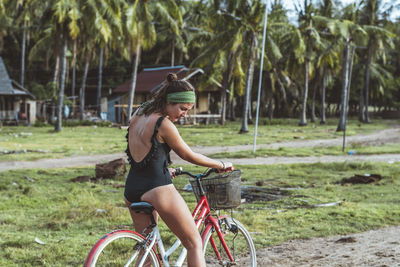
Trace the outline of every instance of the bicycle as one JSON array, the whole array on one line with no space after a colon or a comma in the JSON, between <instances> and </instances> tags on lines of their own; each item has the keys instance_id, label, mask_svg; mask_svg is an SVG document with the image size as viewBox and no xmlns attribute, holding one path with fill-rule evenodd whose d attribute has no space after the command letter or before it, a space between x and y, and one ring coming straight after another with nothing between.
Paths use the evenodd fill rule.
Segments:
<instances>
[{"instance_id":1,"label":"bicycle","mask_svg":"<svg viewBox=\"0 0 400 267\"><path fill-rule=\"evenodd\" d=\"M257 266L255 248L253 242L249 233L243 225L237 220L226 215L212 214L213 206L219 206L216 204L208 201L207 196L212 196L212 192L208 192L203 187L203 183L212 172L218 172L214 169L210 169L201 174L193 174L178 168L175 175L180 175L185 174L193 178L190 181L197 199L198 203L192 214L198 229L203 225L201 233L201 237L203 242L203 250L205 257L207 266L249 266L253 267ZM182 247L182 250L174 265L170 265L169 260L170 255L180 247L181 242L178 238L168 250L165 249L159 230L152 213L154 209L150 203L144 202L136 202L131 204L130 208L135 212L149 214L152 223L140 234L130 230L117 230L109 233L104 236L93 246L88 255L84 265L86 267L103 266L167 266L183 266L186 256L186 249ZM226 173L225 178L234 173L239 171L239 185L240 183L240 171L238 170L232 172ZM239 187L239 205L240 203L240 185ZM145 233L151 230L150 234Z\"/></svg>"}]
</instances>

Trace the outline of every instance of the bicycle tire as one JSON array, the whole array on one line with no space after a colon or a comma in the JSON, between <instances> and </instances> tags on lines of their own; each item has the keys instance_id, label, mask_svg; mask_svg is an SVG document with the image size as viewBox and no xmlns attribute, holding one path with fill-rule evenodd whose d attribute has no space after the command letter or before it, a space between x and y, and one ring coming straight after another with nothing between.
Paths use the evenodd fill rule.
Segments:
<instances>
[{"instance_id":1,"label":"bicycle tire","mask_svg":"<svg viewBox=\"0 0 400 267\"><path fill-rule=\"evenodd\" d=\"M139 246L135 246L138 244L144 244L145 238L136 232L129 230L116 230L105 235L93 246L88 255L83 267L122 266L124 266L132 255L134 254L133 250L140 250ZM151 261L151 266L156 267L161 267L160 262L153 247L147 257ZM135 266L140 261L136 259L131 266Z\"/></svg>"},{"instance_id":2,"label":"bicycle tire","mask_svg":"<svg viewBox=\"0 0 400 267\"><path fill-rule=\"evenodd\" d=\"M218 219L218 220L224 239L237 266L248 266L255 267L257 266L255 246L249 233L245 227L238 220L228 217ZM232 264L227 255L213 226L210 224L206 226L202 234L203 242L203 251L207 266L231 266ZM210 239L212 236L216 246L216 248L221 256L221 260L219 260L215 251L210 243Z\"/></svg>"}]
</instances>

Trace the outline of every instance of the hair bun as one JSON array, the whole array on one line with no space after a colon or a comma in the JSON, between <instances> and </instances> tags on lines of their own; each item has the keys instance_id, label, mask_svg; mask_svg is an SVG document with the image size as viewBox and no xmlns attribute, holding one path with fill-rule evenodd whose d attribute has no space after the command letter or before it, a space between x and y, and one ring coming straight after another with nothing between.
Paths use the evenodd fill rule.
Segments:
<instances>
[{"instance_id":1,"label":"hair bun","mask_svg":"<svg viewBox=\"0 0 400 267\"><path fill-rule=\"evenodd\" d=\"M167 81L170 82L177 81L178 79L177 75L174 73L169 73L167 76Z\"/></svg>"}]
</instances>

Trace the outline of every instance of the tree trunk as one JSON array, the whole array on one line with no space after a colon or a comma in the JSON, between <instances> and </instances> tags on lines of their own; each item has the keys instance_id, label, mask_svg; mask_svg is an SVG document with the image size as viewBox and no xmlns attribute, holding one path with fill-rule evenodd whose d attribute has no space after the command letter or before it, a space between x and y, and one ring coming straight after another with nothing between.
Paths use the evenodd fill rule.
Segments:
<instances>
[{"instance_id":1,"label":"tree trunk","mask_svg":"<svg viewBox=\"0 0 400 267\"><path fill-rule=\"evenodd\" d=\"M102 85L102 76L103 62L104 50L101 46L100 48L99 63L98 81L97 92L97 99L96 103L97 107L97 113L98 117L101 117L101 103Z\"/></svg>"},{"instance_id":2,"label":"tree trunk","mask_svg":"<svg viewBox=\"0 0 400 267\"><path fill-rule=\"evenodd\" d=\"M304 65L304 88L303 97L302 110L299 126L303 126L307 125L306 114L307 105L308 87L308 79L309 71L308 60L305 60Z\"/></svg>"},{"instance_id":3,"label":"tree trunk","mask_svg":"<svg viewBox=\"0 0 400 267\"><path fill-rule=\"evenodd\" d=\"M63 42L61 58L61 75L60 88L58 96L57 115L57 121L55 127L55 131L58 132L62 131L62 121L63 105L64 97L65 85L66 67L66 63L67 43L67 36L64 32L64 34L62 34L61 38Z\"/></svg>"},{"instance_id":4,"label":"tree trunk","mask_svg":"<svg viewBox=\"0 0 400 267\"><path fill-rule=\"evenodd\" d=\"M221 125L225 125L226 124L226 120L227 100L227 92L230 88L231 79L233 71L234 64L233 63L234 53L231 52L227 54L227 65L225 73L224 71L222 86L223 87L221 93L221 121L220 119Z\"/></svg>"},{"instance_id":5,"label":"tree trunk","mask_svg":"<svg viewBox=\"0 0 400 267\"><path fill-rule=\"evenodd\" d=\"M51 112L51 116L49 120L51 124L52 122L53 124L56 113L55 111L56 109L57 93L59 89L59 82L58 77L59 79L60 65L60 54L58 53L57 52L55 66L54 71L52 89L52 97Z\"/></svg>"},{"instance_id":6,"label":"tree trunk","mask_svg":"<svg viewBox=\"0 0 400 267\"><path fill-rule=\"evenodd\" d=\"M267 114L268 114L269 121L272 122L273 116L273 98L274 97L270 96L268 102Z\"/></svg>"},{"instance_id":7,"label":"tree trunk","mask_svg":"<svg viewBox=\"0 0 400 267\"><path fill-rule=\"evenodd\" d=\"M171 66L174 66L175 58L175 40L172 40L172 44L171 59Z\"/></svg>"},{"instance_id":8,"label":"tree trunk","mask_svg":"<svg viewBox=\"0 0 400 267\"><path fill-rule=\"evenodd\" d=\"M321 91L322 91L321 96L321 117L320 124L325 124L326 122L325 106L326 90L326 66L323 71L323 76L321 82L322 80Z\"/></svg>"},{"instance_id":9,"label":"tree trunk","mask_svg":"<svg viewBox=\"0 0 400 267\"><path fill-rule=\"evenodd\" d=\"M342 84L341 101L341 105L339 122L338 124L337 131L344 131L345 129L346 120L347 106L347 100L348 92L347 94L349 78L350 56L350 43L348 39L347 40L345 54L345 59L343 69L343 80Z\"/></svg>"},{"instance_id":10,"label":"tree trunk","mask_svg":"<svg viewBox=\"0 0 400 267\"><path fill-rule=\"evenodd\" d=\"M75 112L75 104L76 100L75 97L76 79L76 65L77 45L77 41L75 38L74 42L73 51L72 71L72 81L71 90L71 94L73 98L72 99L72 110L74 114Z\"/></svg>"},{"instance_id":11,"label":"tree trunk","mask_svg":"<svg viewBox=\"0 0 400 267\"><path fill-rule=\"evenodd\" d=\"M183 61L184 52L182 50L179 55L179 59L178 64L181 65Z\"/></svg>"},{"instance_id":12,"label":"tree trunk","mask_svg":"<svg viewBox=\"0 0 400 267\"><path fill-rule=\"evenodd\" d=\"M58 89L58 80L59 76L60 62L60 56L59 53L56 57L55 68L54 72L53 79L54 88Z\"/></svg>"},{"instance_id":13,"label":"tree trunk","mask_svg":"<svg viewBox=\"0 0 400 267\"><path fill-rule=\"evenodd\" d=\"M230 101L229 102L229 116L228 116L230 121L235 121L236 119L234 107L234 97L231 97Z\"/></svg>"},{"instance_id":14,"label":"tree trunk","mask_svg":"<svg viewBox=\"0 0 400 267\"><path fill-rule=\"evenodd\" d=\"M243 114L242 125L239 133L247 133L249 132L248 127L248 114L250 102L251 89L253 76L254 72L254 61L255 54L254 56L255 50L255 42L256 36L254 32L252 35L250 50L249 62L248 64L246 82L245 93L243 107Z\"/></svg>"},{"instance_id":15,"label":"tree trunk","mask_svg":"<svg viewBox=\"0 0 400 267\"><path fill-rule=\"evenodd\" d=\"M251 93L251 89L250 91L250 95L248 109L249 107L248 114L248 124L253 124L252 115L252 108Z\"/></svg>"},{"instance_id":16,"label":"tree trunk","mask_svg":"<svg viewBox=\"0 0 400 267\"><path fill-rule=\"evenodd\" d=\"M158 51L156 59L154 63L156 65L158 65L162 57L162 51L164 50L160 49L158 50L160 51Z\"/></svg>"},{"instance_id":17,"label":"tree trunk","mask_svg":"<svg viewBox=\"0 0 400 267\"><path fill-rule=\"evenodd\" d=\"M316 82L314 87L312 100L311 109L311 122L315 123L314 122L318 119L317 118L315 114L315 106L316 94L318 86L318 82ZM318 81L318 77L316 80Z\"/></svg>"},{"instance_id":18,"label":"tree trunk","mask_svg":"<svg viewBox=\"0 0 400 267\"><path fill-rule=\"evenodd\" d=\"M26 43L26 37L27 33L26 24L26 20L24 20L24 24L22 40L21 55L21 72L20 83L23 88L24 86L25 68L25 61Z\"/></svg>"},{"instance_id":19,"label":"tree trunk","mask_svg":"<svg viewBox=\"0 0 400 267\"><path fill-rule=\"evenodd\" d=\"M353 64L354 60L355 46L353 46L351 47L350 56L350 62L348 78L347 92L347 96L346 101L347 101L346 106L349 107L350 92L351 90L352 72ZM347 119L348 113L346 110L346 121ZM347 109L350 111L350 108Z\"/></svg>"},{"instance_id":20,"label":"tree trunk","mask_svg":"<svg viewBox=\"0 0 400 267\"><path fill-rule=\"evenodd\" d=\"M82 79L82 83L80 88L80 92L79 97L80 95L80 102L79 100L80 106L80 118L81 122L84 118L84 114L85 110L84 111L85 103L85 91L86 83L89 67L91 55L91 51L90 53L89 51L86 57L86 60L84 69L84 73Z\"/></svg>"},{"instance_id":21,"label":"tree trunk","mask_svg":"<svg viewBox=\"0 0 400 267\"><path fill-rule=\"evenodd\" d=\"M135 87L136 89L137 72L139 63L141 48L141 46L139 42L138 43L136 49L136 54L133 67L132 74L132 78L130 86L129 99L128 108L128 112L126 120L126 125L130 124L129 123L132 112L133 107L132 109L134 99Z\"/></svg>"},{"instance_id":22,"label":"tree trunk","mask_svg":"<svg viewBox=\"0 0 400 267\"><path fill-rule=\"evenodd\" d=\"M225 125L226 123L226 110L227 104L226 106L227 100L227 96L225 84L223 82L223 88L221 90L221 114L220 123L221 125Z\"/></svg>"},{"instance_id":23,"label":"tree trunk","mask_svg":"<svg viewBox=\"0 0 400 267\"><path fill-rule=\"evenodd\" d=\"M368 48L368 52L367 59L365 75L365 97L364 116L364 122L369 123L370 123L368 108L369 106L369 90L370 72L370 68L372 57L370 48Z\"/></svg>"}]
</instances>

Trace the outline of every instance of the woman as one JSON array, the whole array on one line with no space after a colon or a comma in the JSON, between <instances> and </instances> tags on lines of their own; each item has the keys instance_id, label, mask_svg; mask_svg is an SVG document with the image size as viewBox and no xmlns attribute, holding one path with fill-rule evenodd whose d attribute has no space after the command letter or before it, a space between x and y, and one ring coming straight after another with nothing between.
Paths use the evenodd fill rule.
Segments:
<instances>
[{"instance_id":1,"label":"woman","mask_svg":"<svg viewBox=\"0 0 400 267\"><path fill-rule=\"evenodd\" d=\"M168 83L157 93L153 101L143 104L134 114L131 118L127 136L128 140L127 152L131 167L126 183L124 195L127 206L134 202L145 201L154 205L156 221L159 214L165 223L180 240L187 251L187 258L188 266L206 266L202 251L202 241L189 209L183 199L172 184L175 170L168 169L169 159L169 153L171 149L181 158L194 164L217 169L224 171L232 168L232 164L211 159L203 155L193 152L181 137L177 129L173 123L186 116L188 111L195 105L195 94L193 86L186 81L178 80L175 74L168 74L167 79ZM151 223L147 215L130 212L136 231L140 233Z\"/></svg>"}]
</instances>

